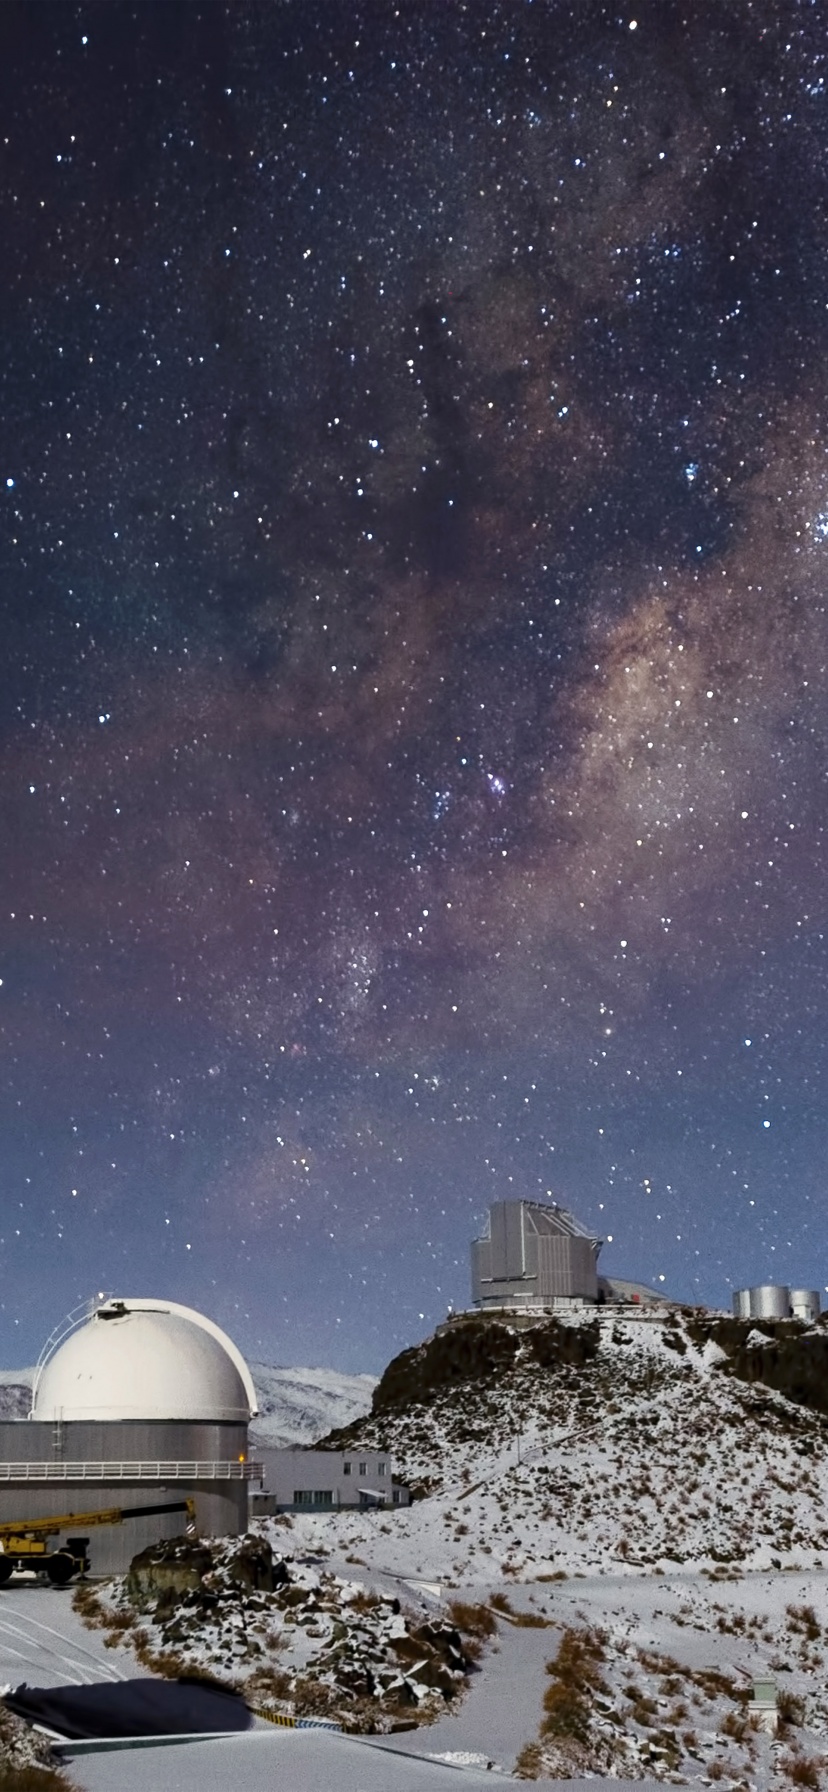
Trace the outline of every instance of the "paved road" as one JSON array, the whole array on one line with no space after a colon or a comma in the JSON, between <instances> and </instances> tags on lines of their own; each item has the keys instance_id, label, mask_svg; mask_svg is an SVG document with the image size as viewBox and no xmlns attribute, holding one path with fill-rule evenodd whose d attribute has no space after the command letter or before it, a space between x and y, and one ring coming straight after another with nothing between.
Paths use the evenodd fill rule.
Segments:
<instances>
[{"instance_id":1,"label":"paved road","mask_svg":"<svg viewBox=\"0 0 828 1792\"><path fill-rule=\"evenodd\" d=\"M245 1792L272 1792L275 1787L289 1788L292 1792L375 1792L463 1792L463 1788L491 1788L494 1776L479 1769L462 1769L368 1746L359 1740L320 1732L268 1728L228 1739L71 1757L66 1764L73 1783L84 1792L133 1792L221 1792L242 1785Z\"/></svg>"}]
</instances>

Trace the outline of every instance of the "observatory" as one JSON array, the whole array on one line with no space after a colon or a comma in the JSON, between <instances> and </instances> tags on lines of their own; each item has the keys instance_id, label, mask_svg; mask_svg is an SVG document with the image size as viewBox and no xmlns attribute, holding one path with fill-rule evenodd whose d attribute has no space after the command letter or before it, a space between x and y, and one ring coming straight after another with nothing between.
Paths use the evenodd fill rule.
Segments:
<instances>
[{"instance_id":1,"label":"observatory","mask_svg":"<svg viewBox=\"0 0 828 1792\"><path fill-rule=\"evenodd\" d=\"M534 1307L598 1300L597 1262L602 1243L568 1211L555 1203L520 1201L499 1201L490 1205L487 1229L483 1237L472 1242L472 1296L474 1304L481 1308L505 1306Z\"/></svg>"},{"instance_id":2,"label":"observatory","mask_svg":"<svg viewBox=\"0 0 828 1792\"><path fill-rule=\"evenodd\" d=\"M47 1342L37 1367L29 1420L0 1422L0 1520L24 1520L126 1507L134 1514L126 1523L97 1530L90 1550L95 1571L120 1571L145 1544L183 1529L179 1514L157 1513L160 1504L194 1500L198 1528L208 1534L236 1534L247 1529L249 1480L256 1470L248 1460L248 1424L257 1407L250 1371L236 1346L212 1320L178 1303L144 1298L103 1299L74 1316ZM145 1520L135 1510L144 1507L156 1508Z\"/></svg>"},{"instance_id":3,"label":"observatory","mask_svg":"<svg viewBox=\"0 0 828 1792\"><path fill-rule=\"evenodd\" d=\"M176 1303L137 1299L105 1301L50 1354L44 1354L34 1382L32 1418L57 1422L102 1421L194 1421L245 1424L256 1411L256 1395L247 1365L231 1340L209 1318Z\"/></svg>"},{"instance_id":4,"label":"observatory","mask_svg":"<svg viewBox=\"0 0 828 1792\"><path fill-rule=\"evenodd\" d=\"M765 1284L733 1291L732 1301L734 1316L741 1318L776 1319L797 1318L809 1323L816 1321L820 1313L820 1295L818 1290L792 1288L786 1285Z\"/></svg>"}]
</instances>

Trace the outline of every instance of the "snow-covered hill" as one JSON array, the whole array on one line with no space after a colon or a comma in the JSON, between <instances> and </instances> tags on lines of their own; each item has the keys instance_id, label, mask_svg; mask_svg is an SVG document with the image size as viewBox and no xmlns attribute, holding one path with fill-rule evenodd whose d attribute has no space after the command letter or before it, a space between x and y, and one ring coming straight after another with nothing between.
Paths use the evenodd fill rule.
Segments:
<instances>
[{"instance_id":1,"label":"snow-covered hill","mask_svg":"<svg viewBox=\"0 0 828 1792\"><path fill-rule=\"evenodd\" d=\"M251 1427L251 1446L279 1447L311 1443L332 1429L349 1424L369 1412L376 1378L369 1375L345 1375L328 1369L279 1367L252 1362L250 1366L258 1398L259 1412Z\"/></svg>"},{"instance_id":2,"label":"snow-covered hill","mask_svg":"<svg viewBox=\"0 0 828 1792\"><path fill-rule=\"evenodd\" d=\"M324 1441L382 1446L421 1495L410 1508L301 1511L256 1521L253 1527L285 1561L280 1585L255 1593L257 1616L245 1646L256 1656L258 1690L283 1713L324 1711L353 1727L387 1722L383 1674L408 1713L437 1720L424 1731L396 1734L394 1748L456 1763L487 1762L528 1778L612 1777L782 1792L828 1786L828 1574L828 1329L787 1323L753 1329L725 1317L667 1310L650 1314L594 1309L524 1326L466 1315L391 1363L374 1391L373 1410ZM319 1428L320 1402L370 1398L371 1378L253 1366L265 1414L285 1437L287 1398L305 1438ZM448 1627L481 1670L436 1713L405 1652ZM233 1668L227 1636L169 1613L169 1640L194 1664L222 1674ZM752 1681L776 1682L778 1736L761 1733L749 1704ZM126 1582L110 1595L129 1606ZM112 1638L129 1648L129 1629Z\"/></svg>"},{"instance_id":3,"label":"snow-covered hill","mask_svg":"<svg viewBox=\"0 0 828 1792\"><path fill-rule=\"evenodd\" d=\"M0 1370L0 1420L25 1418L28 1414L31 1404L31 1393L34 1376L34 1368L26 1368L15 1370Z\"/></svg>"},{"instance_id":4,"label":"snow-covered hill","mask_svg":"<svg viewBox=\"0 0 828 1792\"><path fill-rule=\"evenodd\" d=\"M499 1572L519 1580L556 1573L594 1573L643 1568L816 1566L828 1555L828 1422L823 1414L793 1402L759 1382L736 1379L724 1349L693 1316L676 1313L622 1318L609 1311L562 1318L519 1332L483 1319L466 1321L396 1360L381 1379L372 1416L351 1426L341 1441L389 1450L399 1475L430 1496L397 1515L392 1530L371 1536L375 1565L435 1579L490 1582ZM344 1516L336 1522L358 1547L361 1527ZM822 1329L812 1335L818 1356L827 1342Z\"/></svg>"}]
</instances>

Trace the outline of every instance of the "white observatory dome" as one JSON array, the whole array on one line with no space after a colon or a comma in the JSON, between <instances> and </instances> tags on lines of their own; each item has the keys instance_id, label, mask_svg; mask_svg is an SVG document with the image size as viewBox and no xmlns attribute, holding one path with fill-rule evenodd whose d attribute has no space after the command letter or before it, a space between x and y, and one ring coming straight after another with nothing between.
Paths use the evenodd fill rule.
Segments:
<instances>
[{"instance_id":1,"label":"white observatory dome","mask_svg":"<svg viewBox=\"0 0 828 1792\"><path fill-rule=\"evenodd\" d=\"M157 1420L246 1422L258 1410L251 1375L240 1352L222 1330L202 1314L176 1303L143 1299L110 1299L97 1308L45 1361L37 1374L33 1394L33 1419L46 1421Z\"/></svg>"}]
</instances>

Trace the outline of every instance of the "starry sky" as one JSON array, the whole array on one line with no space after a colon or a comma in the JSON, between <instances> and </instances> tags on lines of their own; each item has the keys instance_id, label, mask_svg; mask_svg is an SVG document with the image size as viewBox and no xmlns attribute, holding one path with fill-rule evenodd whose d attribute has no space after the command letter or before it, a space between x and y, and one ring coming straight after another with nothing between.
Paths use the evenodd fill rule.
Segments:
<instances>
[{"instance_id":1,"label":"starry sky","mask_svg":"<svg viewBox=\"0 0 828 1792\"><path fill-rule=\"evenodd\" d=\"M825 1287L828 1103L825 839L828 616L828 14L824 0L629 0L186 0L8 0L0 10L0 599L3 621L0 667L0 1354L9 1367L31 1360L63 1313L96 1291L167 1295L206 1310L255 1358L372 1371L469 1297L468 1246L494 1198L554 1195L606 1238L601 1264L685 1298L729 1305L731 1286L769 1279Z\"/></svg>"}]
</instances>

